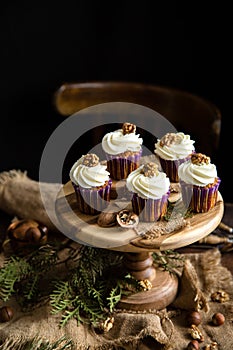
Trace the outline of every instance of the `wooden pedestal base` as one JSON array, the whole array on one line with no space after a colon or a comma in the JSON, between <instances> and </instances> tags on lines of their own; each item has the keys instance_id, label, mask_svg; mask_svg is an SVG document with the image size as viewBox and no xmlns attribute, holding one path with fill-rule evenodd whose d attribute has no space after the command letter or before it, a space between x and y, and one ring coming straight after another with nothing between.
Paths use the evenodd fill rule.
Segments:
<instances>
[{"instance_id":1,"label":"wooden pedestal base","mask_svg":"<svg viewBox=\"0 0 233 350\"><path fill-rule=\"evenodd\" d=\"M174 275L168 272L154 267L153 263L153 259L151 253L145 252L141 253L125 253L125 265L130 273L138 280L143 280L147 279L152 283L152 288L148 290L136 293L128 296L124 296L120 301L116 307L123 309L138 310L146 310L153 309L160 310L166 307L174 301L176 297L178 289L178 278Z\"/></svg>"}]
</instances>

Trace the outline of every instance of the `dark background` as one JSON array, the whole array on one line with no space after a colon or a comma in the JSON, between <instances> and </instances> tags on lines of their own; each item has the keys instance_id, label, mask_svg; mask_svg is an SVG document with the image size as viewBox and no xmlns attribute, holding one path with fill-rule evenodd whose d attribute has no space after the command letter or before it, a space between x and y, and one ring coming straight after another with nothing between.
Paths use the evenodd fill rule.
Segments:
<instances>
[{"instance_id":1,"label":"dark background","mask_svg":"<svg viewBox=\"0 0 233 350\"><path fill-rule=\"evenodd\" d=\"M103 80L110 80L142 82L182 89L198 95L212 101L222 112L222 127L219 153L216 158L219 175L222 179L221 192L226 201L232 201L231 168L232 141L230 123L232 112L231 104L232 80L232 57L231 53L232 39L232 6L222 2L205 2L205 6L197 2L163 2L158 6L156 1L124 2L109 2L103 6L101 2L93 1L60 2L8 1L2 8L0 14L0 41L1 57L0 80L1 117L0 140L1 154L0 171L15 169L26 170L31 178L37 180L41 155L46 142L54 129L63 121L63 117L57 114L53 106L52 97L57 88L65 82Z\"/></svg>"}]
</instances>

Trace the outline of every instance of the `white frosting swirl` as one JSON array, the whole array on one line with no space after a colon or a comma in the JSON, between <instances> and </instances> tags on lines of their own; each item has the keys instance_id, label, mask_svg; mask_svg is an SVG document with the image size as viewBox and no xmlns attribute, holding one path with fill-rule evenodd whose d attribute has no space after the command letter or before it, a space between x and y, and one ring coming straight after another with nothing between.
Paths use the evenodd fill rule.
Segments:
<instances>
[{"instance_id":1,"label":"white frosting swirl","mask_svg":"<svg viewBox=\"0 0 233 350\"><path fill-rule=\"evenodd\" d=\"M76 162L75 162L71 169L69 174L71 181L75 184L84 188L90 188L102 186L104 185L106 181L109 181L109 177L110 173L105 169L108 167L99 163L95 166L90 167L82 164L84 156L83 156Z\"/></svg>"},{"instance_id":2,"label":"white frosting swirl","mask_svg":"<svg viewBox=\"0 0 233 350\"><path fill-rule=\"evenodd\" d=\"M129 151L136 152L140 151L141 147L143 141L139 134L136 135L135 133L123 134L123 131L124 130L120 129L115 131L107 133L103 138L102 141L102 147L105 153L113 155L115 155Z\"/></svg>"},{"instance_id":3,"label":"white frosting swirl","mask_svg":"<svg viewBox=\"0 0 233 350\"><path fill-rule=\"evenodd\" d=\"M137 169L131 172L128 176L126 180L126 186L130 192L137 193L139 197L146 199L148 198L155 199L160 199L163 195L167 193L170 187L170 181L164 172L159 172L150 178L146 176L142 173L143 165Z\"/></svg>"},{"instance_id":4,"label":"white frosting swirl","mask_svg":"<svg viewBox=\"0 0 233 350\"><path fill-rule=\"evenodd\" d=\"M206 186L206 185L214 183L217 177L217 172L216 167L215 165L211 163L207 164L193 164L191 160L181 164L178 168L178 175L180 179L181 180L188 184L199 186Z\"/></svg>"},{"instance_id":5,"label":"white frosting swirl","mask_svg":"<svg viewBox=\"0 0 233 350\"><path fill-rule=\"evenodd\" d=\"M185 158L194 151L194 145L195 141L191 140L189 135L185 135L184 133L180 132L179 132L175 134L176 138L176 142L168 144L168 145L162 143L161 145L160 140L161 139L158 139L156 144L155 145L155 151L154 149L155 154L162 158L166 160L174 160L181 159Z\"/></svg>"}]
</instances>

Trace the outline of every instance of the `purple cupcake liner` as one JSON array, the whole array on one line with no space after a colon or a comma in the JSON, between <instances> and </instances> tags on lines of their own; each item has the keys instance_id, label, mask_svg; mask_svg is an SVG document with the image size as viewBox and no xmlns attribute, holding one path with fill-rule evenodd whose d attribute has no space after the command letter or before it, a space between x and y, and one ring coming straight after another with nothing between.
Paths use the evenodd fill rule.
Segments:
<instances>
[{"instance_id":1,"label":"purple cupcake liner","mask_svg":"<svg viewBox=\"0 0 233 350\"><path fill-rule=\"evenodd\" d=\"M196 213L203 213L208 211L216 205L217 199L219 186L221 182L222 181L218 178L217 182L211 186L207 187L196 186L194 185L186 184L182 181L180 182L183 202L186 207L186 208L190 208Z\"/></svg>"},{"instance_id":2,"label":"purple cupcake liner","mask_svg":"<svg viewBox=\"0 0 233 350\"><path fill-rule=\"evenodd\" d=\"M100 188L96 189L88 189L78 186L73 183L73 185L75 192L77 200L78 208L81 212L90 215L95 215L106 209L110 201L110 197L112 182L110 179L107 184Z\"/></svg>"},{"instance_id":3,"label":"purple cupcake liner","mask_svg":"<svg viewBox=\"0 0 233 350\"><path fill-rule=\"evenodd\" d=\"M170 191L169 191L159 199L144 199L135 194L134 193L131 200L133 211L135 214L139 215L139 219L142 221L149 222L153 222L157 221L162 217L164 216L167 210L168 202L168 198L170 194Z\"/></svg>"},{"instance_id":4,"label":"purple cupcake liner","mask_svg":"<svg viewBox=\"0 0 233 350\"><path fill-rule=\"evenodd\" d=\"M187 161L191 158L191 155L189 155L189 156L182 159L174 160L166 160L159 157L160 163L162 169L166 174L169 178L171 182L179 182L178 171L178 167L183 163Z\"/></svg>"},{"instance_id":5,"label":"purple cupcake liner","mask_svg":"<svg viewBox=\"0 0 233 350\"><path fill-rule=\"evenodd\" d=\"M137 153L133 153L133 154L129 156L115 155L106 154L107 164L107 169L110 173L110 177L113 179L118 180L126 179L128 175L139 167L142 153L142 149Z\"/></svg>"}]
</instances>

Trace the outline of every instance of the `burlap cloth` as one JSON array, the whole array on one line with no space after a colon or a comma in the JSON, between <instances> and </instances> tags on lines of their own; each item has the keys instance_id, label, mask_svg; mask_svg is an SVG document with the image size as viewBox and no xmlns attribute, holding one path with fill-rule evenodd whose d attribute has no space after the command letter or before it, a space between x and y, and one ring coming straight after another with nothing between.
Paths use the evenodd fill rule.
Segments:
<instances>
[{"instance_id":1,"label":"burlap cloth","mask_svg":"<svg viewBox=\"0 0 233 350\"><path fill-rule=\"evenodd\" d=\"M158 311L154 310L139 312L133 312L116 309L114 326L109 332L99 333L87 325L77 325L76 321L72 320L63 328L59 328L60 315L51 315L51 309L49 303L26 313L22 312L16 302L12 300L6 304L13 306L15 313L13 318L10 322L0 323L0 350L21 349L20 345L31 339L39 337L52 342L65 335L74 342L73 349L81 350L112 349L159 349L180 350L185 349L191 339L186 319L187 311L196 308L198 303L202 304L201 314L202 322L199 327L204 336L204 341L200 347L217 341L218 349L233 350L233 279L230 271L221 265L221 252L215 248L199 254L187 254L184 266L179 277L180 281L178 294L174 304L163 310ZM0 174L0 209L9 215L37 220L51 227L52 234L57 235L56 228L53 232L53 225L45 212L40 196L39 186L37 182L29 179L25 173L12 171L8 173ZM230 294L230 300L223 303L213 302L210 297L211 293L221 289ZM218 311L225 315L226 322L221 326L217 327L211 323L212 314ZM45 184L48 189L48 200L54 200L53 191L53 184ZM1 266L5 257L3 251L0 255ZM0 300L0 307L5 304Z\"/></svg>"}]
</instances>

